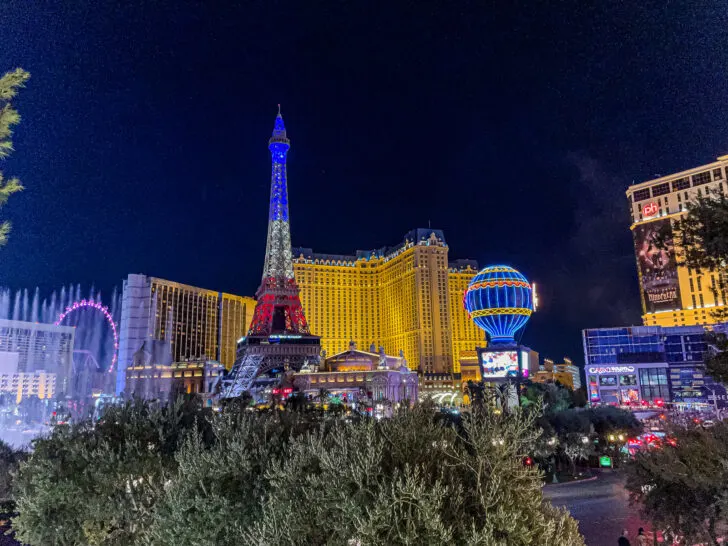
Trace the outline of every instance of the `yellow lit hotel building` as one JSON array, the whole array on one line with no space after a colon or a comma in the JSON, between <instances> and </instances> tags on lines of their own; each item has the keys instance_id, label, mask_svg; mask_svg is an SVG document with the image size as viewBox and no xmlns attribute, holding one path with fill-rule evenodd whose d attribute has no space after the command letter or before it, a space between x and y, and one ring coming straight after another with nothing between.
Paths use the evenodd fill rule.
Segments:
<instances>
[{"instance_id":1,"label":"yellow lit hotel building","mask_svg":"<svg viewBox=\"0 0 728 546\"><path fill-rule=\"evenodd\" d=\"M712 163L631 186L627 191L631 215L643 311L643 321L645 325L674 326L710 324L716 322L712 315L715 310L726 308L725 279L722 273L704 270L700 273L681 264L681 249L678 244L656 245L656 241L664 230L670 232L672 223L686 213L692 199L709 194L725 193L728 174L728 156L722 156Z\"/></svg>"},{"instance_id":2,"label":"yellow lit hotel building","mask_svg":"<svg viewBox=\"0 0 728 546\"><path fill-rule=\"evenodd\" d=\"M295 275L300 291L301 300L311 331L321 337L322 348L330 355L346 351L351 340L363 348L383 346L386 354L397 354L402 350L410 368L430 374L460 373L459 360L461 352L474 350L475 346L485 346L484 335L468 317L462 303L463 293L469 281L477 272L477 263L469 260L448 261L448 249L442 230L416 229L408 233L399 245L372 251L357 251L355 255L314 254L311 249L301 248L293 249Z\"/></svg>"},{"instance_id":3,"label":"yellow lit hotel building","mask_svg":"<svg viewBox=\"0 0 728 546\"><path fill-rule=\"evenodd\" d=\"M166 340L170 341L171 357L174 362L205 359L219 361L230 370L235 360L237 340L248 331L255 305L255 299L186 285L159 278L138 274L130 274L123 284L122 311L119 332L119 365L117 371L117 392L123 392L126 379L126 368L131 364L134 355L147 340Z\"/></svg>"}]
</instances>

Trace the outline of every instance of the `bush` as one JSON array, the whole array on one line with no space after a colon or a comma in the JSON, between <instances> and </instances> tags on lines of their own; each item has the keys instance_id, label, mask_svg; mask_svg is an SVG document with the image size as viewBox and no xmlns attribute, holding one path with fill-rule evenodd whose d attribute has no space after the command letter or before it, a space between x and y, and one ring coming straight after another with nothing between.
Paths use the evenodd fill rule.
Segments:
<instances>
[{"instance_id":1,"label":"bush","mask_svg":"<svg viewBox=\"0 0 728 546\"><path fill-rule=\"evenodd\" d=\"M18 481L19 517L14 520L20 539L33 544L131 544L168 545L308 544L416 544L584 544L575 522L567 513L554 508L542 498L540 473L521 462L539 435L532 415L496 415L483 410L461 420L444 419L427 405L399 411L390 419L323 419L307 413L231 411L211 415L190 407L156 408L138 403L106 412L100 426L58 427L48 440L39 440L29 461L21 466Z\"/></svg>"},{"instance_id":2,"label":"bush","mask_svg":"<svg viewBox=\"0 0 728 546\"><path fill-rule=\"evenodd\" d=\"M643 517L652 521L676 537L683 537L688 544L701 543L716 544L722 528L728 524L728 422L720 422L708 431L698 428L677 428L671 431L675 445L666 444L663 448L641 450L627 466L627 486L632 500L641 505Z\"/></svg>"}]
</instances>

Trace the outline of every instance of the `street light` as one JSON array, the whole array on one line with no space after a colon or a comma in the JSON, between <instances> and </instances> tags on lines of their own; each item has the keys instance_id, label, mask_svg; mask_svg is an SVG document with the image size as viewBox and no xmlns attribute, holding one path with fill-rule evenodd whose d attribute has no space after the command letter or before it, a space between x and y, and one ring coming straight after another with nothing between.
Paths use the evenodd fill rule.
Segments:
<instances>
[{"instance_id":1,"label":"street light","mask_svg":"<svg viewBox=\"0 0 728 546\"><path fill-rule=\"evenodd\" d=\"M720 417L717 400L717 394L715 390L711 388L706 385L701 386L712 394L713 398L714 407L716 418Z\"/></svg>"}]
</instances>

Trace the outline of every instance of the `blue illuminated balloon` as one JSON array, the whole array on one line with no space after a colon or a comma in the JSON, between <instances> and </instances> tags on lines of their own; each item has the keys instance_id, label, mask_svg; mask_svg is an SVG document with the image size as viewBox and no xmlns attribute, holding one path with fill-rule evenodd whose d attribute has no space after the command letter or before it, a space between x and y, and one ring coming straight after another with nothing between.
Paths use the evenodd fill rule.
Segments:
<instances>
[{"instance_id":1,"label":"blue illuminated balloon","mask_svg":"<svg viewBox=\"0 0 728 546\"><path fill-rule=\"evenodd\" d=\"M482 269L471 281L464 295L463 303L471 318L477 326L486 331L492 344L515 342L515 334L524 327L533 311L532 287L524 275L509 266L501 265L494 265Z\"/></svg>"}]
</instances>

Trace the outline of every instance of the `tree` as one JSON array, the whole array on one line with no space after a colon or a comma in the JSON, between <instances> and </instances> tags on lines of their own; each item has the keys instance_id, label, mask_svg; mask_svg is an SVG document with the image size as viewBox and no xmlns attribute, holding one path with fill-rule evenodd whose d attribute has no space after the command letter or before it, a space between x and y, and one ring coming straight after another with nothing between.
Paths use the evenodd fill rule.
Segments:
<instances>
[{"instance_id":1,"label":"tree","mask_svg":"<svg viewBox=\"0 0 728 546\"><path fill-rule=\"evenodd\" d=\"M31 75L18 67L13 71L5 73L0 79L0 159L5 159L13 151L12 138L12 128L20 122L20 115L14 107L12 101L16 96L19 89L23 87ZM5 179L2 172L0 172L0 207L6 204L11 195L20 191L24 188L16 178ZM0 222L0 247L7 242L7 237L10 230L10 221Z\"/></svg>"},{"instance_id":2,"label":"tree","mask_svg":"<svg viewBox=\"0 0 728 546\"><path fill-rule=\"evenodd\" d=\"M461 427L443 426L435 419L431 410L419 407L398 411L392 418L379 421L367 420L358 425L334 423L329 432L313 432L292 441L286 457L275 460L269 469L270 489L262 509L262 516L244 531L244 543L255 544L400 544L584 544L573 519L543 501L539 471L523 466L522 461L538 434L531 419L517 410L511 414L475 410L471 418L461 420Z\"/></svg>"},{"instance_id":3,"label":"tree","mask_svg":"<svg viewBox=\"0 0 728 546\"><path fill-rule=\"evenodd\" d=\"M11 487L11 475L17 468L21 461L25 459L28 454L22 450L16 450L0 439L0 506L12 502Z\"/></svg>"},{"instance_id":4,"label":"tree","mask_svg":"<svg viewBox=\"0 0 728 546\"><path fill-rule=\"evenodd\" d=\"M541 401L544 413L547 415L559 412L572 407L572 395L571 390L559 383L541 383L529 381L525 381L522 389L521 398L521 405L528 406Z\"/></svg>"},{"instance_id":5,"label":"tree","mask_svg":"<svg viewBox=\"0 0 728 546\"><path fill-rule=\"evenodd\" d=\"M136 400L123 406L109 406L96 425L89 421L74 425L56 426L49 437L34 440L32 454L21 466L13 484L19 515L13 519L13 527L22 543L51 545L78 544L137 544L150 522L156 499L167 478L177 468L174 457L180 438L189 430L196 430L206 442L211 440L207 418L210 412L189 401L179 401L173 405L162 406Z\"/></svg>"},{"instance_id":6,"label":"tree","mask_svg":"<svg viewBox=\"0 0 728 546\"><path fill-rule=\"evenodd\" d=\"M640 504L644 517L650 519L676 537L683 537L688 544L701 543L718 544L719 527L728 524L728 438L728 423L722 421L708 431L695 427L674 429L672 433L676 441L674 446L670 445L655 449L641 450L627 466L627 488L633 502Z\"/></svg>"},{"instance_id":7,"label":"tree","mask_svg":"<svg viewBox=\"0 0 728 546\"><path fill-rule=\"evenodd\" d=\"M728 263L728 200L723 193L709 193L704 196L696 197L689 205L689 213L672 222L672 230L675 244L680 250L678 254L678 263L697 270L705 269L713 271L723 271ZM664 247L668 245L669 232L662 232L659 244Z\"/></svg>"},{"instance_id":8,"label":"tree","mask_svg":"<svg viewBox=\"0 0 728 546\"><path fill-rule=\"evenodd\" d=\"M706 334L709 350L704 354L705 367L706 371L712 378L721 383L728 384L728 338L724 333L711 332Z\"/></svg>"},{"instance_id":9,"label":"tree","mask_svg":"<svg viewBox=\"0 0 728 546\"><path fill-rule=\"evenodd\" d=\"M632 412L611 406L599 406L588 410L591 423L595 431L598 435L603 437L612 434L622 434L626 436L636 436L642 433L643 427L640 421L636 418Z\"/></svg>"},{"instance_id":10,"label":"tree","mask_svg":"<svg viewBox=\"0 0 728 546\"><path fill-rule=\"evenodd\" d=\"M568 433L560 444L560 450L569 462L573 476L576 471L576 463L582 460L587 460L594 452L594 444L587 435L579 433Z\"/></svg>"},{"instance_id":11,"label":"tree","mask_svg":"<svg viewBox=\"0 0 728 546\"><path fill-rule=\"evenodd\" d=\"M464 419L444 419L428 405L401 408L391 419L331 419L321 414L271 410L256 412L228 410L207 415L138 403L106 411L97 427L56 427L50 439L37 441L31 459L21 466L17 484L20 516L14 520L21 540L35 544L123 544L228 546L243 544L346 544L351 538L363 544L500 544L504 546L534 544L584 544L574 520L565 512L554 508L542 498L540 473L521 463L540 432L534 425L536 412L507 414L476 410Z\"/></svg>"}]
</instances>

